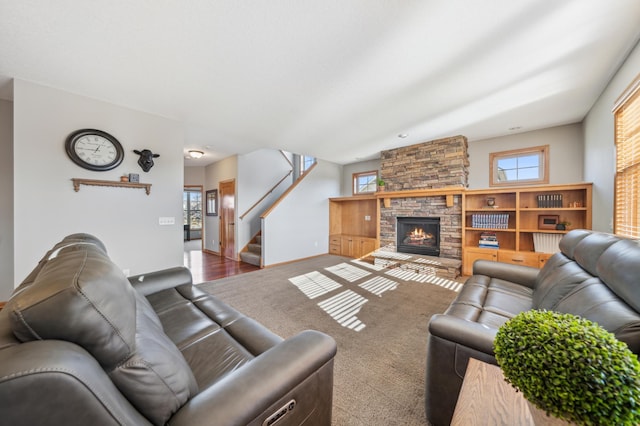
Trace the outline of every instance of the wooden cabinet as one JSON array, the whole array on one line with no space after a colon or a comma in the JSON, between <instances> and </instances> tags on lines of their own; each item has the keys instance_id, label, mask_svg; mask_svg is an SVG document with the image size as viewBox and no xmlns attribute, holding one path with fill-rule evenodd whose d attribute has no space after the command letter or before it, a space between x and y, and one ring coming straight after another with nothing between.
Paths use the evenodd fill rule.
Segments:
<instances>
[{"instance_id":1,"label":"wooden cabinet","mask_svg":"<svg viewBox=\"0 0 640 426\"><path fill-rule=\"evenodd\" d=\"M467 262L463 264L463 275L472 275L472 267L474 262L481 259L491 261L497 261L498 250L494 249L486 249L474 247L465 248L465 254Z\"/></svg>"},{"instance_id":2,"label":"wooden cabinet","mask_svg":"<svg viewBox=\"0 0 640 426\"><path fill-rule=\"evenodd\" d=\"M500 262L516 264L525 265L523 266L539 267L539 254L534 252L528 252L504 250L499 250L498 253L497 260Z\"/></svg>"},{"instance_id":3,"label":"wooden cabinet","mask_svg":"<svg viewBox=\"0 0 640 426\"><path fill-rule=\"evenodd\" d=\"M329 243L329 253L357 258L361 257L373 251L379 247L379 200L374 196L356 196L352 197L331 198L329 202L329 226L330 230Z\"/></svg>"},{"instance_id":4,"label":"wooden cabinet","mask_svg":"<svg viewBox=\"0 0 640 426\"><path fill-rule=\"evenodd\" d=\"M329 244L329 253L331 254L340 255L341 253L341 236L339 235L330 235Z\"/></svg>"},{"instance_id":5,"label":"wooden cabinet","mask_svg":"<svg viewBox=\"0 0 640 426\"><path fill-rule=\"evenodd\" d=\"M499 188L484 190L468 190L463 192L463 274L467 275L471 274L473 262L478 259L485 259L537 267L542 267L552 254L536 249L535 239L543 235L556 234L558 237L572 229L592 229L592 186L589 182L580 184L552 185L510 188ZM479 243L482 236L493 235L499 243L499 249L480 248ZM569 223L565 230L555 230L554 221Z\"/></svg>"},{"instance_id":6,"label":"wooden cabinet","mask_svg":"<svg viewBox=\"0 0 640 426\"><path fill-rule=\"evenodd\" d=\"M350 257L359 258L364 256L373 251L377 248L376 241L378 241L374 238L363 237L350 235L342 235L341 240L340 253L331 253Z\"/></svg>"}]
</instances>

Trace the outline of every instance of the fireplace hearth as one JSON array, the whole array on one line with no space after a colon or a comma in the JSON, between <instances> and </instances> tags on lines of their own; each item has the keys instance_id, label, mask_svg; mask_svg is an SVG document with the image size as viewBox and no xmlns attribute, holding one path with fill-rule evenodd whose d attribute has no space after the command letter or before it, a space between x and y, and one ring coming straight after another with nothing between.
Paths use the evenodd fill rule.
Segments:
<instances>
[{"instance_id":1,"label":"fireplace hearth","mask_svg":"<svg viewBox=\"0 0 640 426\"><path fill-rule=\"evenodd\" d=\"M440 218L436 217L397 217L396 237L397 236L396 248L398 252L427 255L436 257L440 255Z\"/></svg>"}]
</instances>

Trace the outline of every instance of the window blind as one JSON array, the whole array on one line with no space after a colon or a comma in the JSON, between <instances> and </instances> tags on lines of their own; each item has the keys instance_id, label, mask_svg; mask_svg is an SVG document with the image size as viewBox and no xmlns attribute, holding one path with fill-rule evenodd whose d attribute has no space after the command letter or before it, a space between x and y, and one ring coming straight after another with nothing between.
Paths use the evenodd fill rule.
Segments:
<instances>
[{"instance_id":1,"label":"window blind","mask_svg":"<svg viewBox=\"0 0 640 426\"><path fill-rule=\"evenodd\" d=\"M616 163L615 187L614 218L614 233L624 236L635 238L640 238L640 110L640 75L625 92L614 108L615 124Z\"/></svg>"}]
</instances>

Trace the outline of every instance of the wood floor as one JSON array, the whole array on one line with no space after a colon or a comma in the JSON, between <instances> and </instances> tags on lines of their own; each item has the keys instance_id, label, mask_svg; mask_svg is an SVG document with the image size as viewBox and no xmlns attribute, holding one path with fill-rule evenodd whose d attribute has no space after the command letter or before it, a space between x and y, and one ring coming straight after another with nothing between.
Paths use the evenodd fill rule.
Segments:
<instances>
[{"instance_id":1,"label":"wood floor","mask_svg":"<svg viewBox=\"0 0 640 426\"><path fill-rule=\"evenodd\" d=\"M217 255L202 252L200 240L193 240L185 243L184 258L184 265L191 270L194 284L226 277L252 271L259 270L259 267L242 262L238 262L221 257Z\"/></svg>"}]
</instances>

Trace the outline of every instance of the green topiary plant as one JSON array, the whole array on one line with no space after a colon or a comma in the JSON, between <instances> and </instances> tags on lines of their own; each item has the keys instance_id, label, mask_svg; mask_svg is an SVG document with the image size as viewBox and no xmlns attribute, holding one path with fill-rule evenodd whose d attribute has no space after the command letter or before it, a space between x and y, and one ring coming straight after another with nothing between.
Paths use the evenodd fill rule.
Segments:
<instances>
[{"instance_id":1,"label":"green topiary plant","mask_svg":"<svg viewBox=\"0 0 640 426\"><path fill-rule=\"evenodd\" d=\"M624 343L595 323L575 315L543 310L532 310L518 314L499 328L494 343L495 356L506 380L530 402L550 415L582 425L640 425L640 362Z\"/></svg>"}]
</instances>

